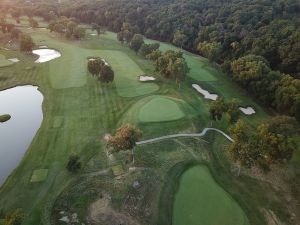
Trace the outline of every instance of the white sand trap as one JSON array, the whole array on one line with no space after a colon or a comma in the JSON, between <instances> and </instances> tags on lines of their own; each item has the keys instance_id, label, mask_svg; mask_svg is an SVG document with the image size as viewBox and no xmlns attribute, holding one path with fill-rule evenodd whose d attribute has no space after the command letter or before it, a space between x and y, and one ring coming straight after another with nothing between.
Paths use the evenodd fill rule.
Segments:
<instances>
[{"instance_id":1,"label":"white sand trap","mask_svg":"<svg viewBox=\"0 0 300 225\"><path fill-rule=\"evenodd\" d=\"M197 84L192 84L192 87L195 89L204 96L205 99L215 100L214 101L218 98L218 95L216 94L212 94L202 88Z\"/></svg>"},{"instance_id":2,"label":"white sand trap","mask_svg":"<svg viewBox=\"0 0 300 225\"><path fill-rule=\"evenodd\" d=\"M93 36L97 36L97 34L96 33L92 33L89 35Z\"/></svg>"},{"instance_id":3,"label":"white sand trap","mask_svg":"<svg viewBox=\"0 0 300 225\"><path fill-rule=\"evenodd\" d=\"M139 76L139 81L145 82L146 81L153 81L157 79L151 76Z\"/></svg>"},{"instance_id":4,"label":"white sand trap","mask_svg":"<svg viewBox=\"0 0 300 225\"><path fill-rule=\"evenodd\" d=\"M243 108L245 107L239 107L240 111L241 111L246 115L251 115L256 113L254 109L251 107Z\"/></svg>"},{"instance_id":5,"label":"white sand trap","mask_svg":"<svg viewBox=\"0 0 300 225\"><path fill-rule=\"evenodd\" d=\"M48 48L48 46L47 45L43 45L38 47L41 49Z\"/></svg>"},{"instance_id":6,"label":"white sand trap","mask_svg":"<svg viewBox=\"0 0 300 225\"><path fill-rule=\"evenodd\" d=\"M61 55L58 51L51 49L37 49L32 51L33 54L36 54L40 56L35 62L38 63L42 63L53 60L54 59L61 57Z\"/></svg>"},{"instance_id":7,"label":"white sand trap","mask_svg":"<svg viewBox=\"0 0 300 225\"><path fill-rule=\"evenodd\" d=\"M7 59L10 61L14 63L16 63L20 61L18 58L10 58L12 59Z\"/></svg>"}]
</instances>

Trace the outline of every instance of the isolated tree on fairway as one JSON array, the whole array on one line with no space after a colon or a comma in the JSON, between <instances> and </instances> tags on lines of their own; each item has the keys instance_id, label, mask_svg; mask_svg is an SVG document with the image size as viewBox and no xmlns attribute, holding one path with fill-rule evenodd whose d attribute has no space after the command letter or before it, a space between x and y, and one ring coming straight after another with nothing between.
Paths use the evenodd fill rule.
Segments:
<instances>
[{"instance_id":1,"label":"isolated tree on fairway","mask_svg":"<svg viewBox=\"0 0 300 225\"><path fill-rule=\"evenodd\" d=\"M88 70L91 74L95 76L99 76L100 74L101 69L104 63L103 62L100 58L97 58L93 59L89 59L88 62Z\"/></svg>"},{"instance_id":2,"label":"isolated tree on fairway","mask_svg":"<svg viewBox=\"0 0 300 225\"><path fill-rule=\"evenodd\" d=\"M85 29L81 27L76 27L73 32L73 37L77 39L81 39L85 37Z\"/></svg>"},{"instance_id":3,"label":"isolated tree on fairway","mask_svg":"<svg viewBox=\"0 0 300 225\"><path fill-rule=\"evenodd\" d=\"M126 124L117 129L117 130L114 136L109 139L107 145L107 146L112 148L112 152L117 152L131 149L132 150L133 164L134 162L134 149L136 145L136 142L142 137L142 133L141 130L134 126L130 124Z\"/></svg>"},{"instance_id":4,"label":"isolated tree on fairway","mask_svg":"<svg viewBox=\"0 0 300 225\"><path fill-rule=\"evenodd\" d=\"M176 30L176 31L173 38L173 43L177 46L179 46L182 50L182 48L184 44L187 40L187 36L181 31L180 30Z\"/></svg>"},{"instance_id":5,"label":"isolated tree on fairway","mask_svg":"<svg viewBox=\"0 0 300 225\"><path fill-rule=\"evenodd\" d=\"M222 97L218 97L216 101L213 101L210 105L210 113L211 117L214 121L221 120L223 115L227 110L225 102L223 98Z\"/></svg>"},{"instance_id":6,"label":"isolated tree on fairway","mask_svg":"<svg viewBox=\"0 0 300 225\"><path fill-rule=\"evenodd\" d=\"M114 78L114 72L110 66L105 64L101 67L100 74L100 81L103 83L109 83L113 82Z\"/></svg>"},{"instance_id":7,"label":"isolated tree on fairway","mask_svg":"<svg viewBox=\"0 0 300 225\"><path fill-rule=\"evenodd\" d=\"M136 53L137 55L137 53L141 47L142 45L143 44L144 44L143 36L140 34L135 34L132 39L130 43L130 48L132 48Z\"/></svg>"},{"instance_id":8,"label":"isolated tree on fairway","mask_svg":"<svg viewBox=\"0 0 300 225\"><path fill-rule=\"evenodd\" d=\"M100 34L101 30L101 26L100 25L96 23L92 23L92 31L96 30L98 37Z\"/></svg>"},{"instance_id":9,"label":"isolated tree on fairway","mask_svg":"<svg viewBox=\"0 0 300 225\"><path fill-rule=\"evenodd\" d=\"M122 31L118 33L117 34L117 40L121 42L122 45L124 42L124 35Z\"/></svg>"},{"instance_id":10,"label":"isolated tree on fairway","mask_svg":"<svg viewBox=\"0 0 300 225\"><path fill-rule=\"evenodd\" d=\"M175 60L175 62L170 61L170 72L175 79L177 84L179 87L180 89L180 83L184 81L190 69L189 68L184 58L179 58Z\"/></svg>"},{"instance_id":11,"label":"isolated tree on fairway","mask_svg":"<svg viewBox=\"0 0 300 225\"><path fill-rule=\"evenodd\" d=\"M226 103L226 107L227 111L226 112L228 116L229 122L232 123L236 122L238 120L240 113L239 107L239 103L237 99L234 99L230 100L230 101Z\"/></svg>"},{"instance_id":12,"label":"isolated tree on fairway","mask_svg":"<svg viewBox=\"0 0 300 225\"><path fill-rule=\"evenodd\" d=\"M71 155L69 158L69 160L66 167L68 171L74 173L78 172L81 168L81 166L80 157L77 155Z\"/></svg>"},{"instance_id":13,"label":"isolated tree on fairway","mask_svg":"<svg viewBox=\"0 0 300 225\"><path fill-rule=\"evenodd\" d=\"M144 45L143 43L139 50L139 55L140 53L143 57L147 57L150 54L156 50L158 50L160 46L160 44L159 43L147 44L144 43Z\"/></svg>"},{"instance_id":14,"label":"isolated tree on fairway","mask_svg":"<svg viewBox=\"0 0 300 225\"><path fill-rule=\"evenodd\" d=\"M4 224L2 225L21 225L25 218L25 215L22 209L17 209L11 213L7 214L4 220Z\"/></svg>"},{"instance_id":15,"label":"isolated tree on fairway","mask_svg":"<svg viewBox=\"0 0 300 225\"><path fill-rule=\"evenodd\" d=\"M22 34L20 38L20 50L24 52L31 52L34 46L34 43L31 37L30 36L26 34Z\"/></svg>"}]
</instances>

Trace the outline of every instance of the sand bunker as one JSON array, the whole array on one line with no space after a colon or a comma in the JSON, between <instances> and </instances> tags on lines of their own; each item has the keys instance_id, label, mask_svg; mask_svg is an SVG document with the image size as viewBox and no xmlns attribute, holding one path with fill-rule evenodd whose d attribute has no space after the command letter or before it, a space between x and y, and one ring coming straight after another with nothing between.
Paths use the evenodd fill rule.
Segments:
<instances>
[{"instance_id":1,"label":"sand bunker","mask_svg":"<svg viewBox=\"0 0 300 225\"><path fill-rule=\"evenodd\" d=\"M145 82L146 81L153 81L157 79L151 76L141 75L143 76L139 76L139 81Z\"/></svg>"},{"instance_id":2,"label":"sand bunker","mask_svg":"<svg viewBox=\"0 0 300 225\"><path fill-rule=\"evenodd\" d=\"M48 48L48 46L46 45L42 45L38 47L41 49Z\"/></svg>"},{"instance_id":3,"label":"sand bunker","mask_svg":"<svg viewBox=\"0 0 300 225\"><path fill-rule=\"evenodd\" d=\"M97 34L96 33L92 33L89 35L93 36L97 36Z\"/></svg>"},{"instance_id":4,"label":"sand bunker","mask_svg":"<svg viewBox=\"0 0 300 225\"><path fill-rule=\"evenodd\" d=\"M251 107L243 108L245 107L239 107L240 111L241 111L246 115L251 115L256 113L254 109Z\"/></svg>"},{"instance_id":5,"label":"sand bunker","mask_svg":"<svg viewBox=\"0 0 300 225\"><path fill-rule=\"evenodd\" d=\"M12 59L7 59L10 61L14 63L16 63L20 61L18 58L10 58Z\"/></svg>"},{"instance_id":6,"label":"sand bunker","mask_svg":"<svg viewBox=\"0 0 300 225\"><path fill-rule=\"evenodd\" d=\"M35 54L39 55L40 57L34 62L38 63L42 63L53 60L54 59L61 57L61 55L58 51L51 49L36 49L38 50L33 50L32 53Z\"/></svg>"},{"instance_id":7,"label":"sand bunker","mask_svg":"<svg viewBox=\"0 0 300 225\"><path fill-rule=\"evenodd\" d=\"M212 94L202 88L197 84L192 84L192 87L204 96L205 99L215 100L214 101L218 98L218 95L216 94Z\"/></svg>"}]
</instances>

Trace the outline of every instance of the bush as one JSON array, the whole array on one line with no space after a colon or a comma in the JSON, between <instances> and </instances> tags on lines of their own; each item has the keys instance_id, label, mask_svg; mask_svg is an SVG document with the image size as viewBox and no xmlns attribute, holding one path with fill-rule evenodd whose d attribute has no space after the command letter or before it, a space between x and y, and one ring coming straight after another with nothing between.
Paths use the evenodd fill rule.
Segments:
<instances>
[{"instance_id":1,"label":"bush","mask_svg":"<svg viewBox=\"0 0 300 225\"><path fill-rule=\"evenodd\" d=\"M6 122L7 121L11 119L11 116L8 114L3 114L5 115L0 115L0 123Z\"/></svg>"},{"instance_id":2,"label":"bush","mask_svg":"<svg viewBox=\"0 0 300 225\"><path fill-rule=\"evenodd\" d=\"M71 155L69 158L69 159L68 163L66 167L68 171L74 173L78 172L81 168L81 166L80 157L77 155Z\"/></svg>"}]
</instances>

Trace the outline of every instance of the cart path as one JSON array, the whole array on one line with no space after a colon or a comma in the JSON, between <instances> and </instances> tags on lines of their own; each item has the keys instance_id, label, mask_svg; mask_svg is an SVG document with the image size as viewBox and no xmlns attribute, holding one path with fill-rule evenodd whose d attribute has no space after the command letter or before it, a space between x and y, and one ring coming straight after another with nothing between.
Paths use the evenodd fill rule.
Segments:
<instances>
[{"instance_id":1,"label":"cart path","mask_svg":"<svg viewBox=\"0 0 300 225\"><path fill-rule=\"evenodd\" d=\"M180 137L200 137L205 136L208 131L213 131L217 132L221 134L227 139L232 142L234 141L231 137L222 131L218 129L214 128L204 128L202 132L200 133L194 133L186 134L188 133L176 134L163 136L147 140L136 142L136 145L141 145L150 143L167 139L175 138Z\"/></svg>"}]
</instances>

